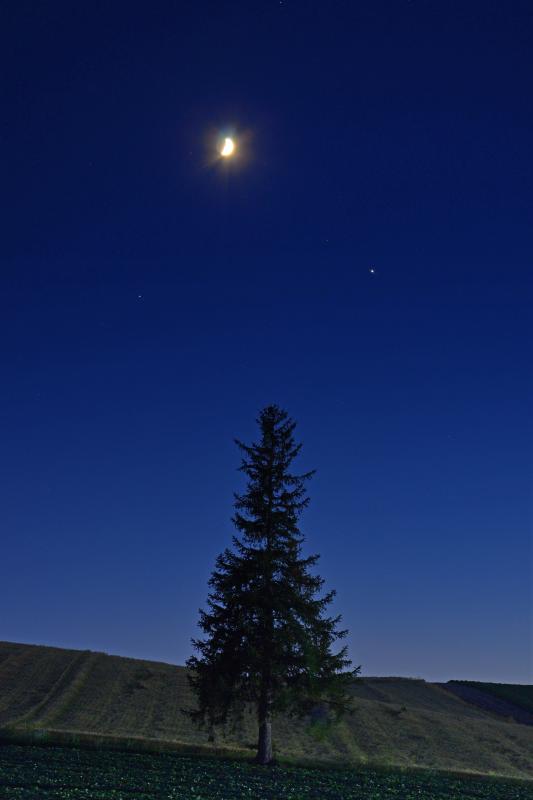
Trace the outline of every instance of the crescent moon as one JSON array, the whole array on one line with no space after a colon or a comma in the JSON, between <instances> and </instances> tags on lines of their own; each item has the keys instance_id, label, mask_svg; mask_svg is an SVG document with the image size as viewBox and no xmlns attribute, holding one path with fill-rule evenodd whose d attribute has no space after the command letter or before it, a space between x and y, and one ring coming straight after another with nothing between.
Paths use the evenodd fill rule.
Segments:
<instances>
[{"instance_id":1,"label":"crescent moon","mask_svg":"<svg viewBox=\"0 0 533 800\"><path fill-rule=\"evenodd\" d=\"M232 155L235 149L235 143L231 137L225 137L223 145L219 153L224 157L228 157Z\"/></svg>"}]
</instances>

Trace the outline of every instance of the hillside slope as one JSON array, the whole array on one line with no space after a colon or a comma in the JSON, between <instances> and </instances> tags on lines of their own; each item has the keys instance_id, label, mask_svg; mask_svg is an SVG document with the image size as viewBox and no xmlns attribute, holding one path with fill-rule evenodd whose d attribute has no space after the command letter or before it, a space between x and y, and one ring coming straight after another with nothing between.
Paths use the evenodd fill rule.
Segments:
<instances>
[{"instance_id":1,"label":"hillside slope","mask_svg":"<svg viewBox=\"0 0 533 800\"><path fill-rule=\"evenodd\" d=\"M522 724L533 725L533 686L496 684L468 681L450 681L442 686L467 702L503 717L511 718Z\"/></svg>"},{"instance_id":2,"label":"hillside slope","mask_svg":"<svg viewBox=\"0 0 533 800\"><path fill-rule=\"evenodd\" d=\"M278 753L292 757L420 766L533 778L533 728L505 720L488 711L469 704L439 686L422 681L397 678L364 678L355 683L353 693L353 711L322 740L312 736L305 722L280 718L275 720L274 735ZM206 744L206 734L195 729L180 709L193 703L184 668L163 663L112 656L100 653L0 642L0 727L41 729L59 731L80 731L121 736L135 736L194 744ZM220 743L253 748L256 735L255 719L251 716L237 733L228 735Z\"/></svg>"}]
</instances>

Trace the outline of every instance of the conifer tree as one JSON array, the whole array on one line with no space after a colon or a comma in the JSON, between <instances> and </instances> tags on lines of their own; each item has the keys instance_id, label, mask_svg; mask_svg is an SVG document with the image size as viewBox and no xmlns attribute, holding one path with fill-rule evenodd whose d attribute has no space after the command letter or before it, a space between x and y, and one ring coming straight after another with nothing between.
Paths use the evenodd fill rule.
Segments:
<instances>
[{"instance_id":1,"label":"conifer tree","mask_svg":"<svg viewBox=\"0 0 533 800\"><path fill-rule=\"evenodd\" d=\"M337 628L341 616L330 617L325 612L336 591L320 594L324 580L310 571L318 561L319 555L302 556L301 548L304 538L298 527L298 517L309 503L304 484L316 470L295 476L288 469L303 445L294 443L293 432L296 424L275 404L262 409L258 418L261 440L249 446L236 439L236 443L244 455L239 469L248 476L247 491L241 495L235 493L233 522L241 537L233 535L233 549L227 548L218 558L209 582L208 611L200 610L200 626L206 638L191 640L198 653L187 660L190 684L196 695L197 709L188 712L192 718L209 729L211 740L215 726L240 718L245 707L254 708L257 715L259 733L256 761L266 765L273 760L271 725L276 711L305 717L318 703L327 703L334 717L343 714L349 698L349 687L359 668L350 670L346 646L334 654L330 648L348 632Z\"/></svg>"}]
</instances>

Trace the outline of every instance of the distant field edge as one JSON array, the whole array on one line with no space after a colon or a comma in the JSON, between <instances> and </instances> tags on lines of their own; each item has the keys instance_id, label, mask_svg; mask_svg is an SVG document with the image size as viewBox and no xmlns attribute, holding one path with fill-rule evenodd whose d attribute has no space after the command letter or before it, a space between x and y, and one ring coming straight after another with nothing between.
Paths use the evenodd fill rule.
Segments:
<instances>
[{"instance_id":1,"label":"distant field edge","mask_svg":"<svg viewBox=\"0 0 533 800\"><path fill-rule=\"evenodd\" d=\"M220 747L213 745L192 744L181 741L97 733L86 731L71 731L41 728L6 726L0 729L0 745L18 745L76 747L86 749L115 750L125 752L152 753L175 753L179 755L198 755L236 759L250 757L250 751L242 748Z\"/></svg>"},{"instance_id":2,"label":"distant field edge","mask_svg":"<svg viewBox=\"0 0 533 800\"><path fill-rule=\"evenodd\" d=\"M14 745L40 747L62 747L156 755L171 754L178 756L195 756L203 758L245 761L253 761L253 754L249 749L226 747L218 747L214 745L193 745L180 741L93 733L85 731L70 731L36 728L2 727L0 731L0 747ZM281 756L275 761L281 766L306 769L329 770L352 770L391 773L445 775L462 779L474 779L520 786L533 786L533 779L510 776L502 773L443 769L412 765L366 761L317 760L309 758Z\"/></svg>"}]
</instances>

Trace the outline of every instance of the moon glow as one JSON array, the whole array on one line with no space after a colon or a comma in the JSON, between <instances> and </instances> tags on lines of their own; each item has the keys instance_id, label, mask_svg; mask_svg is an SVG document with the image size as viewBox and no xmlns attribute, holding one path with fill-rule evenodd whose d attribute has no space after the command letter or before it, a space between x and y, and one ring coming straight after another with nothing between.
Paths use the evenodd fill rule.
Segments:
<instances>
[{"instance_id":1,"label":"moon glow","mask_svg":"<svg viewBox=\"0 0 533 800\"><path fill-rule=\"evenodd\" d=\"M232 138L228 137L225 137L223 144L220 150L221 156L226 157L231 156L234 152L235 148L235 144Z\"/></svg>"}]
</instances>

